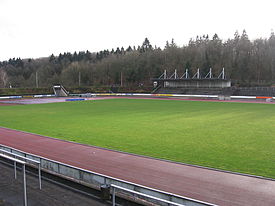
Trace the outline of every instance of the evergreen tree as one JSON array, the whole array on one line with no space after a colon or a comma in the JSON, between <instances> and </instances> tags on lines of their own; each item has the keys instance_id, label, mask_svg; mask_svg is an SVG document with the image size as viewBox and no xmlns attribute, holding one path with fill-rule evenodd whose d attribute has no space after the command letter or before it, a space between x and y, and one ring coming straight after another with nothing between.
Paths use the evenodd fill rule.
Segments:
<instances>
[{"instance_id":1,"label":"evergreen tree","mask_svg":"<svg viewBox=\"0 0 275 206\"><path fill-rule=\"evenodd\" d=\"M133 51L130 45L126 50L128 52L129 52Z\"/></svg>"},{"instance_id":2,"label":"evergreen tree","mask_svg":"<svg viewBox=\"0 0 275 206\"><path fill-rule=\"evenodd\" d=\"M55 56L52 54L49 59L49 62L54 62L55 60Z\"/></svg>"}]
</instances>

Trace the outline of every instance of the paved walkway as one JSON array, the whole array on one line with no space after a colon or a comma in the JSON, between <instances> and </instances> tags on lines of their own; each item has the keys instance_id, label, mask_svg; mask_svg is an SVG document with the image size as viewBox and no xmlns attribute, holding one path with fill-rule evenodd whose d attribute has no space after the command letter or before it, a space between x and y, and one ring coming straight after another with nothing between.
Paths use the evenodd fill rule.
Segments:
<instances>
[{"instance_id":1,"label":"paved walkway","mask_svg":"<svg viewBox=\"0 0 275 206\"><path fill-rule=\"evenodd\" d=\"M73 143L23 132L8 129L0 127L0 144L6 145L23 151L65 163L74 166L128 181L180 195L220 205L245 206L243 205L256 206L275 206L275 181L216 171L189 166L148 158L102 149L90 146Z\"/></svg>"}]
</instances>

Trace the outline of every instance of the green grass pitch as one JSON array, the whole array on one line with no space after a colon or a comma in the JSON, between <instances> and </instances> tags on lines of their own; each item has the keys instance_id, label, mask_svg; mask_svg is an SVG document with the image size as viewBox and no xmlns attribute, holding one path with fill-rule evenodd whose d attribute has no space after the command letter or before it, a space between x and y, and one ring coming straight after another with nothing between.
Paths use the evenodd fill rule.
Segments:
<instances>
[{"instance_id":1,"label":"green grass pitch","mask_svg":"<svg viewBox=\"0 0 275 206\"><path fill-rule=\"evenodd\" d=\"M137 99L111 99L92 101L56 103L35 105L0 106L0 126L17 129L67 140L138 154L164 159L233 171L275 178L275 105L267 104L237 103L211 102Z\"/></svg>"}]
</instances>

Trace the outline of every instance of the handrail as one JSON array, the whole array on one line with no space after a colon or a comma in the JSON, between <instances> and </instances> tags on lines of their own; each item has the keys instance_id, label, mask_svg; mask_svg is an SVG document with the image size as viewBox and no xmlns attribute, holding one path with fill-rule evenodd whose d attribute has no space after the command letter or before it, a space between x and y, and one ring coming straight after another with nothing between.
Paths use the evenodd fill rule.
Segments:
<instances>
[{"instance_id":1,"label":"handrail","mask_svg":"<svg viewBox=\"0 0 275 206\"><path fill-rule=\"evenodd\" d=\"M151 93L151 94L155 94L153 93L156 92L160 87L161 89L161 85L157 86Z\"/></svg>"},{"instance_id":2,"label":"handrail","mask_svg":"<svg viewBox=\"0 0 275 206\"><path fill-rule=\"evenodd\" d=\"M27 206L27 194L26 179L26 162L17 159L4 154L0 154L0 157L7 158L5 159L12 160L14 162L15 178L16 180L16 163L18 163L22 164L23 176L23 185L24 193L23 198L24 198L23 200L24 206Z\"/></svg>"},{"instance_id":3,"label":"handrail","mask_svg":"<svg viewBox=\"0 0 275 206\"><path fill-rule=\"evenodd\" d=\"M40 163L39 161L28 158L14 153L1 149L0 148L0 152L2 152L12 155L16 157L23 158L21 159L27 160L33 162L37 164L41 164Z\"/></svg>"},{"instance_id":4,"label":"handrail","mask_svg":"<svg viewBox=\"0 0 275 206\"><path fill-rule=\"evenodd\" d=\"M216 204L210 203L203 201L187 197L164 191L157 189L149 187L135 183L124 180L106 175L99 173L91 171L64 163L44 157L26 152L23 151L18 149L1 144L0 143L0 147L4 147L7 148L24 153L36 157L59 164L75 169L86 172L92 174L100 176L104 178L105 178L121 182L122 183L128 184L142 188L147 189L151 191L156 192L170 196L171 196L185 200L194 202L199 203L210 206L216 206Z\"/></svg>"},{"instance_id":5,"label":"handrail","mask_svg":"<svg viewBox=\"0 0 275 206\"><path fill-rule=\"evenodd\" d=\"M185 205L173 202L159 198L149 195L142 193L132 190L125 188L112 184L109 186L113 188L112 195L112 205L115 206L115 188L128 192L142 196L153 199L159 201L170 204L170 205L181 206L185 206Z\"/></svg>"},{"instance_id":6,"label":"handrail","mask_svg":"<svg viewBox=\"0 0 275 206\"><path fill-rule=\"evenodd\" d=\"M4 154L0 154L1 157L8 159L21 164L25 164L27 163L21 160L19 160L17 159Z\"/></svg>"},{"instance_id":7,"label":"handrail","mask_svg":"<svg viewBox=\"0 0 275 206\"><path fill-rule=\"evenodd\" d=\"M40 191L42 187L41 174L41 162L25 157L11 152L1 149L0 148L0 152L5 153L9 155L11 155L15 157L20 158L26 161L29 161L37 164L38 166L38 170L39 186ZM15 176L16 178L16 175Z\"/></svg>"}]
</instances>

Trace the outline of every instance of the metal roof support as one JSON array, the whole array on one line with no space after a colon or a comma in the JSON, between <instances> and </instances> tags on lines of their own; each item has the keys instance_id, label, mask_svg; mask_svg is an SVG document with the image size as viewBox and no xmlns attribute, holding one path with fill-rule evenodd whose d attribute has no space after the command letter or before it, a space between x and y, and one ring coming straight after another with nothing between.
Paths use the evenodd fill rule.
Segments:
<instances>
[{"instance_id":1,"label":"metal roof support","mask_svg":"<svg viewBox=\"0 0 275 206\"><path fill-rule=\"evenodd\" d=\"M226 79L225 70L224 68L223 68L221 73L219 74L218 78L221 79Z\"/></svg>"},{"instance_id":2,"label":"metal roof support","mask_svg":"<svg viewBox=\"0 0 275 206\"><path fill-rule=\"evenodd\" d=\"M166 69L164 72L164 73L161 74L158 78L158 79L162 79L165 78L165 73Z\"/></svg>"},{"instance_id":3,"label":"metal roof support","mask_svg":"<svg viewBox=\"0 0 275 206\"><path fill-rule=\"evenodd\" d=\"M193 79L198 78L196 79L200 79L200 69L198 67L197 71L192 78Z\"/></svg>"},{"instance_id":4,"label":"metal roof support","mask_svg":"<svg viewBox=\"0 0 275 206\"><path fill-rule=\"evenodd\" d=\"M182 78L188 79L189 77L188 69L186 69L184 74L179 78L182 79L184 79Z\"/></svg>"},{"instance_id":5,"label":"metal roof support","mask_svg":"<svg viewBox=\"0 0 275 206\"><path fill-rule=\"evenodd\" d=\"M169 78L170 79L177 79L178 77L176 68L174 72Z\"/></svg>"},{"instance_id":6,"label":"metal roof support","mask_svg":"<svg viewBox=\"0 0 275 206\"><path fill-rule=\"evenodd\" d=\"M209 78L209 79L213 78L212 69L213 68L210 68L208 73L205 77L205 78Z\"/></svg>"},{"instance_id":7,"label":"metal roof support","mask_svg":"<svg viewBox=\"0 0 275 206\"><path fill-rule=\"evenodd\" d=\"M188 69L186 69L185 79L186 77L186 79L190 77L188 71Z\"/></svg>"}]
</instances>

